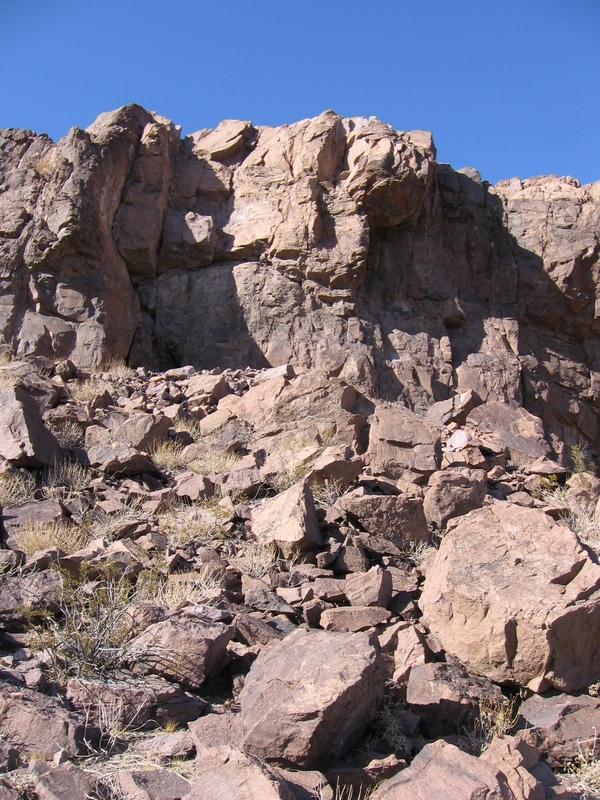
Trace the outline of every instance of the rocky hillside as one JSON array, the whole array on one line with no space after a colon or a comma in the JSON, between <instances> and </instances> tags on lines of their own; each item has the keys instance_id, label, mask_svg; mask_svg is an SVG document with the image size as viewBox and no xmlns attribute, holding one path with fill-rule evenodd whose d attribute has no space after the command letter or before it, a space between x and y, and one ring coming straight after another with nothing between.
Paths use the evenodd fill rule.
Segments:
<instances>
[{"instance_id":1,"label":"rocky hillside","mask_svg":"<svg viewBox=\"0 0 600 800\"><path fill-rule=\"evenodd\" d=\"M58 143L26 131L0 131L1 172L0 195L0 333L17 354L69 359L85 370L117 357L156 370L191 364L197 368L259 368L289 363L296 368L314 368L387 400L399 400L420 414L436 402L473 389L481 399L521 405L542 418L557 453L584 438L600 453L597 376L600 354L596 309L600 216L600 183L582 187L571 178L542 177L490 186L472 169L457 171L436 161L432 137L425 132L399 132L372 118L342 118L332 112L281 128L254 127L250 122L227 121L184 137L171 121L133 105L101 116L88 130L74 129Z\"/></svg>"},{"instance_id":2,"label":"rocky hillside","mask_svg":"<svg viewBox=\"0 0 600 800\"><path fill-rule=\"evenodd\" d=\"M600 795L600 484L592 456L598 455L595 305L600 184L581 187L573 179L539 178L488 186L474 172L437 164L431 136L422 132L400 133L373 119L342 119L333 113L274 130L231 121L182 139L172 122L130 105L55 143L27 131L2 131L0 196L2 352L0 362L0 800L221 800L429 800L434 797L456 800L597 800Z\"/></svg>"}]
</instances>

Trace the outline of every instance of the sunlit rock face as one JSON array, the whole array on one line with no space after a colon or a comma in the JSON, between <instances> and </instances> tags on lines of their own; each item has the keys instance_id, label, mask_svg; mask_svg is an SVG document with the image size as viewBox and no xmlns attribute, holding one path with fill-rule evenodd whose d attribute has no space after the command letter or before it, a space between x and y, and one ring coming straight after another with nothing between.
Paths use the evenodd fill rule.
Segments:
<instances>
[{"instance_id":1,"label":"sunlit rock face","mask_svg":"<svg viewBox=\"0 0 600 800\"><path fill-rule=\"evenodd\" d=\"M382 399L399 400L420 415L435 403L472 390L481 400L523 405L543 420L556 448L585 438L599 451L597 370L600 363L596 296L600 218L600 183L581 186L573 179L550 176L487 185L472 168L458 171L438 162L430 133L400 132L373 118L342 118L330 110L315 118L271 129L232 119L184 137L171 121L133 105L100 116L88 130L74 129L56 144L44 135L10 129L0 133L0 335L17 354L67 358L84 370L117 357L158 370L190 363L198 368L293 365L297 369L315 368Z\"/></svg>"}]
</instances>

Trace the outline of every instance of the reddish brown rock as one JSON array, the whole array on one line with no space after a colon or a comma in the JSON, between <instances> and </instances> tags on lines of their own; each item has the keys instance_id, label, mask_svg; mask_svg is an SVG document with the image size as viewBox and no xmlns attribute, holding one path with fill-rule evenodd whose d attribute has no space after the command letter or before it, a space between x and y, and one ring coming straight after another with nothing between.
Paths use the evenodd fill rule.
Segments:
<instances>
[{"instance_id":1,"label":"reddish brown rock","mask_svg":"<svg viewBox=\"0 0 600 800\"><path fill-rule=\"evenodd\" d=\"M386 609L392 597L393 578L390 572L378 566L374 566L365 573L352 574L347 577L345 583L345 595L352 606L378 606Z\"/></svg>"},{"instance_id":2,"label":"reddish brown rock","mask_svg":"<svg viewBox=\"0 0 600 800\"><path fill-rule=\"evenodd\" d=\"M397 479L402 478L410 480L412 476L428 476L439 468L441 457L440 429L435 423L420 417L399 405L395 406L377 406L371 426L369 445L369 454L373 472Z\"/></svg>"},{"instance_id":3,"label":"reddish brown rock","mask_svg":"<svg viewBox=\"0 0 600 800\"><path fill-rule=\"evenodd\" d=\"M286 766L295 766L310 769L329 757L341 757L351 748L373 717L383 694L385 671L381 656L366 634L338 633L300 629L281 641L263 649L247 676L240 698L242 723L245 731L244 749L254 756Z\"/></svg>"},{"instance_id":4,"label":"reddish brown rock","mask_svg":"<svg viewBox=\"0 0 600 800\"><path fill-rule=\"evenodd\" d=\"M226 648L234 633L234 628L221 624L207 624L197 619L173 617L149 626L129 644L133 652L140 652L137 668L142 674L156 674L179 683L185 688L198 688L207 678L223 666Z\"/></svg>"},{"instance_id":5,"label":"reddish brown rock","mask_svg":"<svg viewBox=\"0 0 600 800\"><path fill-rule=\"evenodd\" d=\"M422 496L416 486L405 485L399 495L370 494L360 488L346 494L338 501L338 505L351 515L368 533L390 539L395 544L400 547L406 546L411 541L418 542L426 540L428 535L427 523L423 509Z\"/></svg>"},{"instance_id":6,"label":"reddish brown rock","mask_svg":"<svg viewBox=\"0 0 600 800\"><path fill-rule=\"evenodd\" d=\"M323 543L311 491L307 483L299 483L260 505L252 512L251 527L253 535L260 544L276 543L286 558L298 551L313 548Z\"/></svg>"},{"instance_id":7,"label":"reddish brown rock","mask_svg":"<svg viewBox=\"0 0 600 800\"><path fill-rule=\"evenodd\" d=\"M503 708L504 698L499 688L490 681L455 664L443 663L414 664L408 677L407 694L407 701L413 711L421 716L424 729L427 735L433 738L456 733L469 729L477 715L479 704L484 703L491 707Z\"/></svg>"},{"instance_id":8,"label":"reddish brown rock","mask_svg":"<svg viewBox=\"0 0 600 800\"><path fill-rule=\"evenodd\" d=\"M458 657L464 664L497 682L514 682L541 692L550 685L568 692L582 689L600 678L600 567L592 561L575 535L566 526L557 524L541 511L499 502L451 522L434 561L429 566L420 605L427 623L446 651Z\"/></svg>"},{"instance_id":9,"label":"reddish brown rock","mask_svg":"<svg viewBox=\"0 0 600 800\"><path fill-rule=\"evenodd\" d=\"M338 631L348 631L352 632L363 631L386 622L391 618L391 612L384 608L373 606L355 606L348 608L337 608L327 609L322 612L320 619L320 624L325 630Z\"/></svg>"},{"instance_id":10,"label":"reddish brown rock","mask_svg":"<svg viewBox=\"0 0 600 800\"><path fill-rule=\"evenodd\" d=\"M435 523L438 528L444 528L449 519L467 514L470 511L481 507L487 490L487 478L484 470L474 470L463 467L457 467L434 473L430 478L424 500L424 511L428 524Z\"/></svg>"},{"instance_id":11,"label":"reddish brown rock","mask_svg":"<svg viewBox=\"0 0 600 800\"><path fill-rule=\"evenodd\" d=\"M527 699L519 708L519 715L524 729L518 735L537 747L546 758L549 766L562 768L575 761L581 752L592 747L596 737L600 715L600 698L583 694L576 696L561 694L555 694L548 696L534 696Z\"/></svg>"},{"instance_id":12,"label":"reddish brown rock","mask_svg":"<svg viewBox=\"0 0 600 800\"><path fill-rule=\"evenodd\" d=\"M23 688L18 690L7 684L0 684L0 721L5 739L17 748L22 757L37 755L47 760L51 760L56 752L62 748L75 755L85 755L99 742L100 730L92 723L87 721L84 715L79 715L65 709L58 699L46 696L36 691Z\"/></svg>"}]
</instances>

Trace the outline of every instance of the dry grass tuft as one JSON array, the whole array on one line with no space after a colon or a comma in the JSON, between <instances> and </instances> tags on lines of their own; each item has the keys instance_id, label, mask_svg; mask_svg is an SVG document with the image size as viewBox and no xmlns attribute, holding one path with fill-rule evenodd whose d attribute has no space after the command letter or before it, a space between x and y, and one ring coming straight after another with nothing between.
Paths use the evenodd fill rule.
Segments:
<instances>
[{"instance_id":1,"label":"dry grass tuft","mask_svg":"<svg viewBox=\"0 0 600 800\"><path fill-rule=\"evenodd\" d=\"M92 376L91 378L77 381L69 385L71 395L74 400L81 403L88 403L93 401L97 396L102 395L107 391L110 391L112 387L109 381L97 376Z\"/></svg>"},{"instance_id":2,"label":"dry grass tuft","mask_svg":"<svg viewBox=\"0 0 600 800\"><path fill-rule=\"evenodd\" d=\"M137 376L136 372L133 368L129 367L123 359L112 359L104 364L100 371L105 379L109 381L118 380L129 380Z\"/></svg>"},{"instance_id":3,"label":"dry grass tuft","mask_svg":"<svg viewBox=\"0 0 600 800\"><path fill-rule=\"evenodd\" d=\"M594 735L591 739L578 743L578 754L575 760L568 765L567 775L570 787L577 792L579 800L597 800L600 796L600 741L598 737L596 728L594 726Z\"/></svg>"},{"instance_id":4,"label":"dry grass tuft","mask_svg":"<svg viewBox=\"0 0 600 800\"><path fill-rule=\"evenodd\" d=\"M180 442L174 439L166 439L166 440L155 442L149 449L149 454L157 468L160 470L170 472L179 469L185 469L189 464L190 459L184 453L185 446Z\"/></svg>"},{"instance_id":5,"label":"dry grass tuft","mask_svg":"<svg viewBox=\"0 0 600 800\"><path fill-rule=\"evenodd\" d=\"M310 486L315 504L318 507L324 508L335 505L337 501L347 491L343 481L330 481L326 480L323 482L311 481Z\"/></svg>"},{"instance_id":6,"label":"dry grass tuft","mask_svg":"<svg viewBox=\"0 0 600 800\"><path fill-rule=\"evenodd\" d=\"M270 574L276 569L279 558L278 547L273 543L265 545L256 543L250 543L240 551L240 554L235 558L235 563L242 573L250 577L260 579Z\"/></svg>"},{"instance_id":7,"label":"dry grass tuft","mask_svg":"<svg viewBox=\"0 0 600 800\"><path fill-rule=\"evenodd\" d=\"M151 600L166 609L173 609L188 603L204 605L210 605L216 602L221 595L223 571L205 564L200 570L191 573L166 575L152 573L140 574L137 585L140 591L140 596Z\"/></svg>"},{"instance_id":8,"label":"dry grass tuft","mask_svg":"<svg viewBox=\"0 0 600 800\"><path fill-rule=\"evenodd\" d=\"M27 472L6 472L0 473L0 506L7 508L17 507L35 499L36 483L34 476Z\"/></svg>"},{"instance_id":9,"label":"dry grass tuft","mask_svg":"<svg viewBox=\"0 0 600 800\"><path fill-rule=\"evenodd\" d=\"M473 722L471 730L467 731L467 737L474 752L478 755L488 749L494 739L498 736L510 733L517 721L518 713L516 699L504 698L500 701L480 701L477 716Z\"/></svg>"},{"instance_id":10,"label":"dry grass tuft","mask_svg":"<svg viewBox=\"0 0 600 800\"><path fill-rule=\"evenodd\" d=\"M230 518L219 505L217 498L213 498L190 505L182 503L175 504L159 517L159 529L172 545L184 545L191 542L204 545L210 544L216 539L221 539L229 532L230 524Z\"/></svg>"},{"instance_id":11,"label":"dry grass tuft","mask_svg":"<svg viewBox=\"0 0 600 800\"><path fill-rule=\"evenodd\" d=\"M13 388L22 380L22 376L17 375L13 373L2 373L0 376L0 390L3 390Z\"/></svg>"},{"instance_id":12,"label":"dry grass tuft","mask_svg":"<svg viewBox=\"0 0 600 800\"><path fill-rule=\"evenodd\" d=\"M88 536L85 531L78 526L63 520L50 522L27 523L10 535L13 547L23 552L28 556L32 556L35 552L49 548L60 550L68 555L84 547L88 540Z\"/></svg>"},{"instance_id":13,"label":"dry grass tuft","mask_svg":"<svg viewBox=\"0 0 600 800\"><path fill-rule=\"evenodd\" d=\"M92 475L88 468L71 459L67 458L61 461L54 461L51 467L47 469L44 475L43 493L45 497L60 500L67 502L73 499L88 488L92 479Z\"/></svg>"},{"instance_id":14,"label":"dry grass tuft","mask_svg":"<svg viewBox=\"0 0 600 800\"><path fill-rule=\"evenodd\" d=\"M207 447L206 451L189 462L187 466L192 471L203 476L214 473L231 471L240 458L237 454L224 451L209 447Z\"/></svg>"}]
</instances>

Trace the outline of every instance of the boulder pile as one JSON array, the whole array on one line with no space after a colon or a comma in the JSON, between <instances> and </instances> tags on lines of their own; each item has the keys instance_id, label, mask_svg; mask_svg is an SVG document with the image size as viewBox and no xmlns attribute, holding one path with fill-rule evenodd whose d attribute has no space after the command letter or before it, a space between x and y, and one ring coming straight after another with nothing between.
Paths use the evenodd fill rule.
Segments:
<instances>
[{"instance_id":1,"label":"boulder pile","mask_svg":"<svg viewBox=\"0 0 600 800\"><path fill-rule=\"evenodd\" d=\"M582 450L570 471L556 461L540 420L522 409L483 401L473 392L421 416L398 403L374 399L342 379L286 365L269 369L199 371L189 365L156 374L118 364L86 376L72 362L33 358L10 361L0 367L6 418L0 472L3 548L0 552L0 619L3 655L0 661L0 797L79 798L95 792L130 798L340 798L372 790L371 798L578 798L568 772L597 726L600 703L600 484Z\"/></svg>"},{"instance_id":2,"label":"boulder pile","mask_svg":"<svg viewBox=\"0 0 600 800\"><path fill-rule=\"evenodd\" d=\"M487 184L475 169L439 164L430 133L397 131L374 118L344 118L332 111L277 129L234 120L187 135L161 115L132 105L101 115L86 131L74 128L59 143L30 131L0 130L0 800L79 800L85 797L107 800L349 800L417 798L532 800L600 797L600 483L594 462L600 457L600 185L551 176Z\"/></svg>"}]
</instances>

